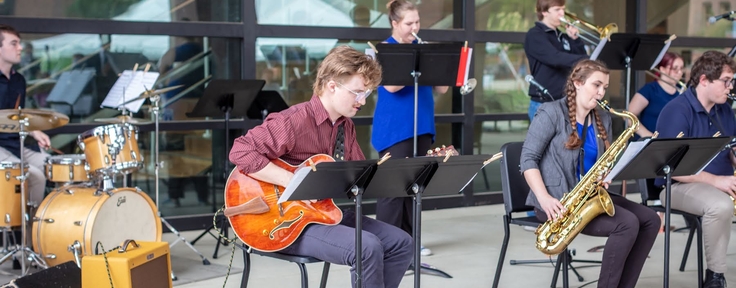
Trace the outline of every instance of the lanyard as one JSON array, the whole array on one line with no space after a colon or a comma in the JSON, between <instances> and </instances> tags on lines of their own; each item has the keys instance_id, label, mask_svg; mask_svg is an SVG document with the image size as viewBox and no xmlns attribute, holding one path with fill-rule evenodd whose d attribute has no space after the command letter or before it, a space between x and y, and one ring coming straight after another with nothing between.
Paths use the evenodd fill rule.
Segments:
<instances>
[{"instance_id":1,"label":"lanyard","mask_svg":"<svg viewBox=\"0 0 736 288\"><path fill-rule=\"evenodd\" d=\"M589 113L585 118L582 131L582 143L579 151L578 164L579 179L578 180L582 179L584 170L585 148L585 142L587 137L588 125L588 121L590 117L590 111Z\"/></svg>"}]
</instances>

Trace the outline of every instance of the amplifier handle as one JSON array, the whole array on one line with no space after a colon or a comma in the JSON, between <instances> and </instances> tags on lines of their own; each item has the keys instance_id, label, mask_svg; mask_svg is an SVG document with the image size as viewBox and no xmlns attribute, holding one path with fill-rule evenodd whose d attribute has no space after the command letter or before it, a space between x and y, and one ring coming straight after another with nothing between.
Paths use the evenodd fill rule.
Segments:
<instances>
[{"instance_id":1,"label":"amplifier handle","mask_svg":"<svg viewBox=\"0 0 736 288\"><path fill-rule=\"evenodd\" d=\"M118 251L120 253L124 253L126 252L129 245L130 244L132 243L135 248L138 248L139 246L140 245L136 243L135 240L129 239L127 240L124 241L124 242L121 246Z\"/></svg>"}]
</instances>

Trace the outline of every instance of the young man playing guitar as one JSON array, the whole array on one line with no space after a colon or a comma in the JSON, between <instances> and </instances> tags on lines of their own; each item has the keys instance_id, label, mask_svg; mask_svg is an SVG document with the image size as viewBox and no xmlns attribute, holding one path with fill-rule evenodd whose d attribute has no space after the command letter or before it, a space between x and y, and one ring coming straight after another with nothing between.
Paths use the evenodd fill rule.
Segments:
<instances>
[{"instance_id":1,"label":"young man playing guitar","mask_svg":"<svg viewBox=\"0 0 736 288\"><path fill-rule=\"evenodd\" d=\"M310 101L298 104L278 113L270 114L261 125L250 130L247 134L236 139L230 154L230 161L236 165L238 170L233 172L231 179L238 173L266 184L263 195L254 200L240 195L225 195L229 199L238 197L248 204L258 202L268 204L247 212L239 212L255 216L273 214L278 217L297 205L308 214L321 208L335 209L332 199L286 202L280 208L276 203L277 196L269 195L275 188L283 191L294 175L283 162L296 166L318 154L326 154L335 157L335 161L365 160L364 156L356 140L355 126L351 119L365 102L370 93L381 82L381 69L379 64L370 57L347 46L333 48L320 65L313 88L314 95ZM398 287L413 257L411 236L399 228L367 217L362 217L362 245L363 287ZM333 223L306 225L309 214L299 218L294 222L302 222L304 230L293 232L298 236L287 247L277 250L284 253L314 257L332 263L350 265L353 283L355 279L355 216L353 211L346 211L340 220L338 209L338 219ZM282 230L298 227L300 223L295 223L284 229L275 228L269 233L277 238L288 233ZM230 217L233 228L238 233L236 216ZM233 194L238 194L236 189L226 188L226 194L234 190ZM252 234L264 235L261 230L254 230ZM272 216L262 221L276 222ZM269 236L263 236L265 242ZM247 185L230 185L242 187Z\"/></svg>"}]
</instances>

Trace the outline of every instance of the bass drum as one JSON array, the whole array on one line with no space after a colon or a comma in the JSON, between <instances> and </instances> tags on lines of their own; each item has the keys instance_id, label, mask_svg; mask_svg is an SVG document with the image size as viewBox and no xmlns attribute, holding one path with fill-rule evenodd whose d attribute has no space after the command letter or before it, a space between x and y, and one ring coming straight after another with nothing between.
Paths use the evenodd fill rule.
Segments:
<instances>
[{"instance_id":1,"label":"bass drum","mask_svg":"<svg viewBox=\"0 0 736 288\"><path fill-rule=\"evenodd\" d=\"M161 222L155 205L149 196L136 188L116 188L110 192L99 192L96 187L84 187L70 185L59 188L47 196L40 205L34 218L32 229L32 242L35 252L39 253L51 267L69 261L75 261L75 249L80 260L84 255L96 255L95 251L102 253L102 247L96 247L100 241L106 252L120 245L127 239L133 239L137 241L161 241L162 231Z\"/></svg>"}]
</instances>

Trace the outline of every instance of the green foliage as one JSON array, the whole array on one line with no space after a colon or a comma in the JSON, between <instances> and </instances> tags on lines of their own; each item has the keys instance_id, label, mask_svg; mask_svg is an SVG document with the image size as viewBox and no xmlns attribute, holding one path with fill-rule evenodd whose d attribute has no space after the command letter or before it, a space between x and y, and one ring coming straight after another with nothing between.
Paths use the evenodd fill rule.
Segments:
<instances>
[{"instance_id":1,"label":"green foliage","mask_svg":"<svg viewBox=\"0 0 736 288\"><path fill-rule=\"evenodd\" d=\"M141 1L142 0L77 0L67 8L67 15L70 17L86 18L101 19L110 19L125 12L131 5Z\"/></svg>"}]
</instances>

